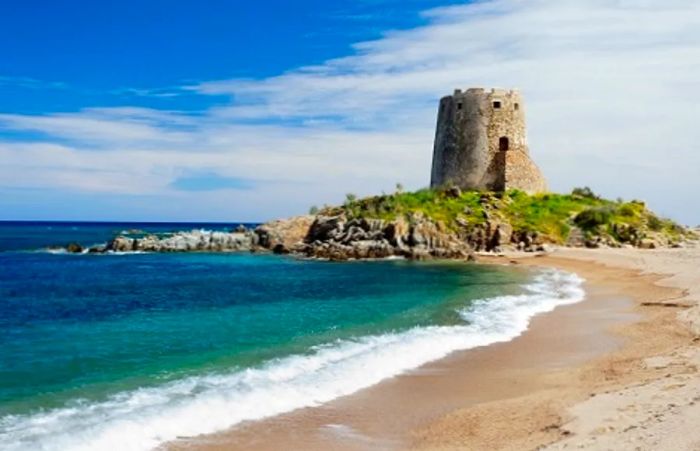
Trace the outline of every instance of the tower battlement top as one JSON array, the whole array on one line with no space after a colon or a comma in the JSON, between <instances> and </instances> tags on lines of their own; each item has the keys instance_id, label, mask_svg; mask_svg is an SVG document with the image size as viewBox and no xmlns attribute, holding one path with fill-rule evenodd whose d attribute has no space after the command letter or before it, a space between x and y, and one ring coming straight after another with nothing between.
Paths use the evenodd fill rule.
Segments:
<instances>
[{"instance_id":1,"label":"tower battlement top","mask_svg":"<svg viewBox=\"0 0 700 451\"><path fill-rule=\"evenodd\" d=\"M471 95L501 96L508 97L520 97L521 95L519 89L512 89L492 88L488 89L484 88L480 88L469 88L465 90L459 89L455 89L452 95L453 97L457 97Z\"/></svg>"}]
</instances>

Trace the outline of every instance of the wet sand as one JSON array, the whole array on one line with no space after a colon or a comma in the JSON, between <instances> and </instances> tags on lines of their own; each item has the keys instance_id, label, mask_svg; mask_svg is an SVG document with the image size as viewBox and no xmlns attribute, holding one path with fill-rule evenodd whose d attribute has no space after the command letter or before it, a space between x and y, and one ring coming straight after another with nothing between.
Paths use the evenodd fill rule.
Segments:
<instances>
[{"instance_id":1,"label":"wet sand","mask_svg":"<svg viewBox=\"0 0 700 451\"><path fill-rule=\"evenodd\" d=\"M226 450L266 450L289 449L319 450L426 449L531 449L554 442L581 439L592 432L578 430L575 408L630 384L642 384L687 372L687 368L645 364L644 358L675 352L692 343L692 335L677 318L678 308L656 305L679 299L686 294L680 285L663 287L658 284L663 277L657 274L640 274L636 254L601 257L606 251L601 250L596 254L578 253L565 250L545 257L517 256L483 259L491 263L548 266L575 272L585 278L586 299L581 303L559 307L552 312L535 317L526 333L512 341L454 353L447 357L353 394L316 407L305 408L259 421L243 423L221 433L192 438L184 438L168 445L169 449ZM596 430L589 420L585 427ZM687 260L693 264L693 253Z\"/></svg>"}]
</instances>

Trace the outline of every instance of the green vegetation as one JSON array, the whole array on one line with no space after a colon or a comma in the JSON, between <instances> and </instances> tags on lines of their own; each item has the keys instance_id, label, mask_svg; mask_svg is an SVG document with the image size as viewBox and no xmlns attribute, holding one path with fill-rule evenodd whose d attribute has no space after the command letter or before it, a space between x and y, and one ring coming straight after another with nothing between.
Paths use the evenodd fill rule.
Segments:
<instances>
[{"instance_id":1,"label":"green vegetation","mask_svg":"<svg viewBox=\"0 0 700 451\"><path fill-rule=\"evenodd\" d=\"M425 189L410 193L397 189L395 194L358 199L349 194L341 207L326 207L320 213L330 215L344 214L350 218L370 218L390 221L402 216L409 221L417 214L442 223L449 229L459 232L466 232L493 223L510 223L514 233L535 233L547 242L563 244L570 238L573 230L577 230L576 236L585 240L595 239L611 244L628 243L640 246L645 237L661 238L666 244L671 244L691 235L689 231L669 220L660 218L646 208L645 203L638 201L614 201L603 199L586 187L574 189L571 194L556 194L552 193L531 195L515 190L502 193L473 191L461 191L457 188Z\"/></svg>"},{"instance_id":2,"label":"green vegetation","mask_svg":"<svg viewBox=\"0 0 700 451\"><path fill-rule=\"evenodd\" d=\"M476 192L466 192L458 197L449 197L446 192L426 189L410 193L398 192L394 194L358 199L347 197L343 206L328 208L321 213L333 215L344 213L351 218L374 218L388 220L392 220L401 215L408 217L411 213L421 212L429 218L444 222L448 226L454 223L461 216L470 220L478 217L475 212L481 211L480 198L482 193ZM483 221L483 216L478 220Z\"/></svg>"}]
</instances>

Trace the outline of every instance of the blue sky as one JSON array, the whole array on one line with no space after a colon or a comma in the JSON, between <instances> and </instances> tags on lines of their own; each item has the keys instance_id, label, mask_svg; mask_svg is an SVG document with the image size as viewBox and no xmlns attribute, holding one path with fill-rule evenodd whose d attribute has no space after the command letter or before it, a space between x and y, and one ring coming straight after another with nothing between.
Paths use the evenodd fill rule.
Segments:
<instances>
[{"instance_id":1,"label":"blue sky","mask_svg":"<svg viewBox=\"0 0 700 451\"><path fill-rule=\"evenodd\" d=\"M376 38L389 29L414 27L426 22L418 12L446 2L426 0L346 0L336 1L308 0L294 1L268 0L252 2L224 0L75 1L25 0L0 3L0 103L3 112L22 113L40 113L78 110L87 106L143 106L196 111L225 100L194 95L166 97L169 90L189 83L228 78L257 78L273 76L295 67L324 63L328 59L350 54L352 43Z\"/></svg>"},{"instance_id":2,"label":"blue sky","mask_svg":"<svg viewBox=\"0 0 700 451\"><path fill-rule=\"evenodd\" d=\"M254 2L220 1L38 1L0 2L0 219L253 221L306 212L311 205L340 202L348 191L363 195L392 190L397 181L412 190L428 184L437 99L457 87L484 86L520 88L526 100L530 150L556 192L585 184L609 197L642 198L663 214L687 223L700 223L698 193L700 90L700 5L691 0L558 0L486 0L475 3L405 0Z\"/></svg>"}]
</instances>

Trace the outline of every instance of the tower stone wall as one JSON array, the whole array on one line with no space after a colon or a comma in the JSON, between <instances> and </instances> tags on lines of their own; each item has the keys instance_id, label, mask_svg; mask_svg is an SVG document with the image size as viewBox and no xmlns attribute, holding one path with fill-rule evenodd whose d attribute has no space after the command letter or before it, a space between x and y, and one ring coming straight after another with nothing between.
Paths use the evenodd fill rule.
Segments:
<instances>
[{"instance_id":1,"label":"tower stone wall","mask_svg":"<svg viewBox=\"0 0 700 451\"><path fill-rule=\"evenodd\" d=\"M546 182L540 171L530 157L527 142L523 99L519 92L512 90L473 88L464 91L458 90L440 100L434 147L431 180L431 187L455 184L463 189L479 189L499 191L515 188L531 193L546 191Z\"/></svg>"}]
</instances>

